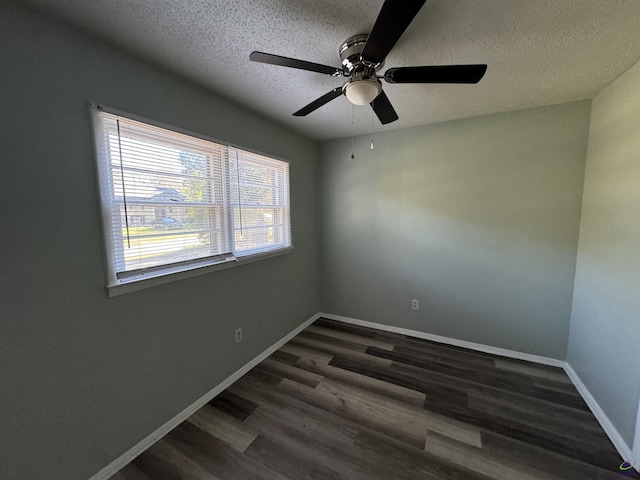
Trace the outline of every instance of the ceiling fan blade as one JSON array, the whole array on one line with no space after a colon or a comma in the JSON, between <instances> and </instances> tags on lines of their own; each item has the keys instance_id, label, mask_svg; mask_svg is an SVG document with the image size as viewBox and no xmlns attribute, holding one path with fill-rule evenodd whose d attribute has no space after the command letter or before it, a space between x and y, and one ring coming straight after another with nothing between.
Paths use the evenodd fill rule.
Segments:
<instances>
[{"instance_id":1,"label":"ceiling fan blade","mask_svg":"<svg viewBox=\"0 0 640 480\"><path fill-rule=\"evenodd\" d=\"M250 54L249 59L252 61L269 64L294 68L321 73L335 76L339 76L343 75L343 71L337 68L306 61L255 51Z\"/></svg>"},{"instance_id":2,"label":"ceiling fan blade","mask_svg":"<svg viewBox=\"0 0 640 480\"><path fill-rule=\"evenodd\" d=\"M366 62L376 65L382 62L402 35L427 0L386 0L383 5L361 55L362 59Z\"/></svg>"},{"instance_id":3,"label":"ceiling fan blade","mask_svg":"<svg viewBox=\"0 0 640 480\"><path fill-rule=\"evenodd\" d=\"M383 90L370 104L382 124L387 124L395 121L399 118L397 114Z\"/></svg>"},{"instance_id":4,"label":"ceiling fan blade","mask_svg":"<svg viewBox=\"0 0 640 480\"><path fill-rule=\"evenodd\" d=\"M483 77L487 69L487 64L477 64L473 65L432 66L407 67L393 68L386 71L384 77L385 81L389 83L447 83L474 84L479 82Z\"/></svg>"},{"instance_id":5,"label":"ceiling fan blade","mask_svg":"<svg viewBox=\"0 0 640 480\"><path fill-rule=\"evenodd\" d=\"M293 114L295 116L305 116L338 97L343 94L342 87L336 87L336 88L307 105Z\"/></svg>"}]
</instances>

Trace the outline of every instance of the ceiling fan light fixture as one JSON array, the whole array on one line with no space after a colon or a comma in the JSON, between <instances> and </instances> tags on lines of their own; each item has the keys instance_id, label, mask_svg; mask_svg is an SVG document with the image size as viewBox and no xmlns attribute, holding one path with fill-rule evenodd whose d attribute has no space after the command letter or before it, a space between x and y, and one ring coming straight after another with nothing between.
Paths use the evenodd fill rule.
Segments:
<instances>
[{"instance_id":1,"label":"ceiling fan light fixture","mask_svg":"<svg viewBox=\"0 0 640 480\"><path fill-rule=\"evenodd\" d=\"M382 89L380 82L376 79L361 79L363 80L351 81L344 86L344 92L347 98L352 104L361 106L369 104L381 93Z\"/></svg>"}]
</instances>

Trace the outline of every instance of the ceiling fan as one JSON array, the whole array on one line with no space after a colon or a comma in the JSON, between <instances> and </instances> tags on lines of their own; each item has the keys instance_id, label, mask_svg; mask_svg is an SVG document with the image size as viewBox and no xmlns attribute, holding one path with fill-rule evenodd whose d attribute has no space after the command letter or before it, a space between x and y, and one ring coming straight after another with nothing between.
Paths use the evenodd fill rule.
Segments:
<instances>
[{"instance_id":1,"label":"ceiling fan","mask_svg":"<svg viewBox=\"0 0 640 480\"><path fill-rule=\"evenodd\" d=\"M388 124L399 118L382 88L381 78L388 83L445 83L474 84L480 82L487 69L487 64L400 67L387 69L383 76L376 74L383 66L385 58L402 35L427 0L385 0L381 10L370 34L361 34L350 37L340 45L339 52L343 68L338 68L301 60L255 51L250 54L250 61L259 62L311 71L349 79L342 86L337 87L296 112L293 116L305 116L334 99L344 94L350 102L356 105L370 104L382 124Z\"/></svg>"}]
</instances>

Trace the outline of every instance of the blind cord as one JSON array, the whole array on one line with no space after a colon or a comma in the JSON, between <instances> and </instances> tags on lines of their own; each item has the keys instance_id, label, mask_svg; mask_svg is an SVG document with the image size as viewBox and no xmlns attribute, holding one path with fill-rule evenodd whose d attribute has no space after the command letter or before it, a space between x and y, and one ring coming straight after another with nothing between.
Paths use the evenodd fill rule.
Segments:
<instances>
[{"instance_id":1,"label":"blind cord","mask_svg":"<svg viewBox=\"0 0 640 480\"><path fill-rule=\"evenodd\" d=\"M128 217L127 199L126 192L124 173L123 168L122 149L121 145L120 124L119 119L116 119L117 130L118 138L118 142L120 166L122 182L123 200L124 202L125 220L127 236L127 240L128 248L131 248L130 241L130 237Z\"/></svg>"}]
</instances>

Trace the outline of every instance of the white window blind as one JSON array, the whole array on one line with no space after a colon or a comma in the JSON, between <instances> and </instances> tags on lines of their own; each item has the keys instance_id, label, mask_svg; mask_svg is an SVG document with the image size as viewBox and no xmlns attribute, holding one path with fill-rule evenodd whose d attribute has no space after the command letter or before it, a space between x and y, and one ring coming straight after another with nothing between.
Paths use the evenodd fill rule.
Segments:
<instances>
[{"instance_id":1,"label":"white window blind","mask_svg":"<svg viewBox=\"0 0 640 480\"><path fill-rule=\"evenodd\" d=\"M105 235L110 272L108 284L112 285L232 260L236 257L262 253L289 247L291 243L289 216L288 163L106 112L99 107L94 110L94 122Z\"/></svg>"},{"instance_id":2,"label":"white window blind","mask_svg":"<svg viewBox=\"0 0 640 480\"><path fill-rule=\"evenodd\" d=\"M233 211L233 227L234 251L237 256L251 255L280 248L285 248L291 245L291 235L289 217L289 194L288 163L233 148L229 148L229 164L231 203Z\"/></svg>"}]
</instances>

